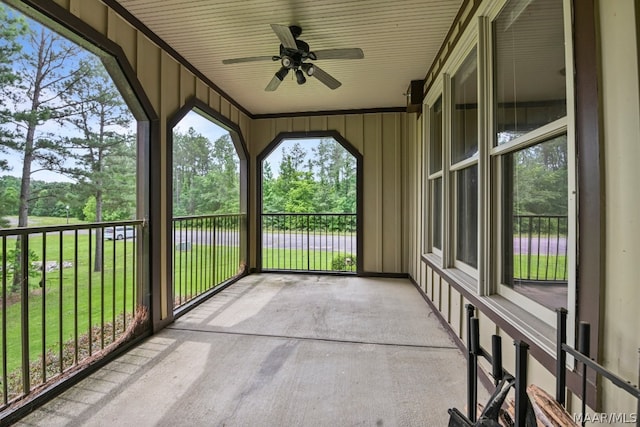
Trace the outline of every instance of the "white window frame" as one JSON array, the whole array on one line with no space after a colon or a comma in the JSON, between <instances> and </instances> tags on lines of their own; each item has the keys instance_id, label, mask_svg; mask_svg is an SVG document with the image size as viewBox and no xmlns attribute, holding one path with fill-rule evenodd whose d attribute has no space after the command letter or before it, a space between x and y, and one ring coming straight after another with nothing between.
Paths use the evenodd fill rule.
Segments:
<instances>
[{"instance_id":1,"label":"white window frame","mask_svg":"<svg viewBox=\"0 0 640 427\"><path fill-rule=\"evenodd\" d=\"M532 131L518 137L507 143L494 146L493 141L495 137L494 120L489 120L489 126L491 138L488 142L491 169L489 179L492 194L490 210L494 219L491 223L491 236L494 243L490 257L494 260L485 290L486 294L501 296L552 327L556 328L557 316L554 311L519 293L501 282L502 262L502 217L500 194L501 185L500 160L502 156L543 142L563 134L567 135L568 212L568 249L567 256L568 276L567 308L569 312L568 330L572 331L575 324L575 305L568 302L576 299L576 263L577 203L575 119L573 87L574 83L573 73L566 72L566 89L567 115ZM571 4L569 0L563 0L563 15L565 46L565 66L567 70L573 70L573 42L571 24ZM489 46L493 46L493 35L492 26L499 13L509 1L502 1L499 7L494 7L487 23L486 32ZM494 92L493 87L493 54L488 63L488 85L487 97L490 101L490 110L493 115Z\"/></svg>"},{"instance_id":2,"label":"white window frame","mask_svg":"<svg viewBox=\"0 0 640 427\"><path fill-rule=\"evenodd\" d=\"M452 110L454 103L452 98L453 90L453 79L464 62L474 49L476 50L476 68L478 72L478 103L480 107L479 58L479 50L475 36L467 42L465 47L450 65L451 76L446 75L447 84L445 97L447 101L443 108L447 113L445 146L447 147L446 154L446 160L443 165L447 166L446 176L448 184L443 187L443 196L450 209L448 232L448 266L456 269L467 275L473 283L474 290L478 292L480 261L479 253L481 238L480 207L482 203L479 192L481 179L479 163L480 155L480 146L485 142L478 127L478 152L470 157L454 163L452 157L452 129L453 119ZM455 215L457 211L456 172L478 164L478 190L477 234L477 250L478 269L458 259L456 251L457 234L456 219ZM480 108L478 109L478 125L480 122ZM444 191L447 187L446 194Z\"/></svg>"},{"instance_id":3,"label":"white window frame","mask_svg":"<svg viewBox=\"0 0 640 427\"><path fill-rule=\"evenodd\" d=\"M425 100L425 118L424 141L426 142L424 151L425 155L424 167L426 171L425 190L425 217L424 221L425 229L425 252L432 254L438 257L439 263L442 267L443 251L445 244L445 238L446 232L444 226L445 211L444 192L444 169L445 159L444 154L445 150L444 137L445 128L444 117L445 119L443 88L443 79L440 79L435 88ZM441 170L430 174L431 152L430 148L432 142L431 137L432 119L432 109L438 101L440 100L442 112L442 121L441 126L442 132L440 144L441 144ZM436 248L433 244L433 227L435 227L431 218L431 212L433 211L432 200L433 196L432 185L434 181L439 178L442 180L440 222L441 248Z\"/></svg>"}]
</instances>

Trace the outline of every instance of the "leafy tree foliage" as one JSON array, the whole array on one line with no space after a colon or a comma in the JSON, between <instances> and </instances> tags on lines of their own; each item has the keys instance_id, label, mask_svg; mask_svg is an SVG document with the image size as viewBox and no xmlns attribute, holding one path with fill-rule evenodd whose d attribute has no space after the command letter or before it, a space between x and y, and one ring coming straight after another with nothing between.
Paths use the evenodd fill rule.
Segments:
<instances>
[{"instance_id":1,"label":"leafy tree foliage","mask_svg":"<svg viewBox=\"0 0 640 427\"><path fill-rule=\"evenodd\" d=\"M27 46L16 61L16 72L19 76L15 83L8 88L5 99L11 100L10 121L16 127L12 137L3 141L7 147L22 155L22 173L18 219L18 226L27 226L29 206L31 195L31 175L37 171L33 169L34 165L50 170L59 170L64 157L58 142L39 130L45 123L60 120L69 114L70 106L62 101L62 95L82 79L85 68L76 66L77 60L82 54L81 48L42 26L38 25L29 29L23 41Z\"/></svg>"},{"instance_id":2,"label":"leafy tree foliage","mask_svg":"<svg viewBox=\"0 0 640 427\"><path fill-rule=\"evenodd\" d=\"M0 3L0 86L4 88L14 86L19 79L19 75L13 70L13 64L19 56L22 47L19 41L19 37L23 36L27 30L26 21L20 17L10 14L5 6ZM0 97L0 125L7 123L11 121L11 111L8 107L5 97ZM11 138L11 134L7 129L0 127L0 153L5 153L7 150L6 142ZM0 159L0 172L9 168L7 160Z\"/></svg>"},{"instance_id":3,"label":"leafy tree foliage","mask_svg":"<svg viewBox=\"0 0 640 427\"><path fill-rule=\"evenodd\" d=\"M567 152L566 137L561 137L550 141L542 143L514 153L514 204L514 215L567 215L568 197Z\"/></svg>"},{"instance_id":4,"label":"leafy tree foliage","mask_svg":"<svg viewBox=\"0 0 640 427\"><path fill-rule=\"evenodd\" d=\"M277 177L274 176L271 166L267 160L263 165L263 213L354 213L356 209L356 163L354 157L332 138L323 138L309 153L298 141L289 149L281 147L281 159Z\"/></svg>"},{"instance_id":5,"label":"leafy tree foliage","mask_svg":"<svg viewBox=\"0 0 640 427\"><path fill-rule=\"evenodd\" d=\"M239 161L232 141L229 134L224 135L212 142L205 136L197 132L191 127L186 133L174 132L173 143L173 210L175 216L230 213L238 212L240 207L239 178Z\"/></svg>"}]
</instances>

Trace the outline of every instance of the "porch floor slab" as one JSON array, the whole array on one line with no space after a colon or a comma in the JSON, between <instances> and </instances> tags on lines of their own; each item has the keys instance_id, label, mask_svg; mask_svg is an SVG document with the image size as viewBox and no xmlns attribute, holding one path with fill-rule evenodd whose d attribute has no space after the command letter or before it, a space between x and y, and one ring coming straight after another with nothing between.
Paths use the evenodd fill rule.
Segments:
<instances>
[{"instance_id":1,"label":"porch floor slab","mask_svg":"<svg viewBox=\"0 0 640 427\"><path fill-rule=\"evenodd\" d=\"M447 408L464 408L466 398L465 359L412 284L406 279L366 278L302 275L261 274L248 276L184 315L169 326L27 416L17 424L24 426L174 426L178 425L199 426L445 426L448 419Z\"/></svg>"}]
</instances>

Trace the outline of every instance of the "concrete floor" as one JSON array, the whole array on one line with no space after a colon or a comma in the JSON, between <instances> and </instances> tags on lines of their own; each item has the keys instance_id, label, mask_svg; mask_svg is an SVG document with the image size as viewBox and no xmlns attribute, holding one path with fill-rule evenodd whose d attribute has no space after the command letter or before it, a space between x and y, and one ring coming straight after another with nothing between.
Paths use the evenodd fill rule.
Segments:
<instances>
[{"instance_id":1,"label":"concrete floor","mask_svg":"<svg viewBox=\"0 0 640 427\"><path fill-rule=\"evenodd\" d=\"M368 278L264 274L248 276L180 318L173 324L21 420L21 426L352 426L447 426L449 407L465 408L465 359L409 280Z\"/></svg>"}]
</instances>

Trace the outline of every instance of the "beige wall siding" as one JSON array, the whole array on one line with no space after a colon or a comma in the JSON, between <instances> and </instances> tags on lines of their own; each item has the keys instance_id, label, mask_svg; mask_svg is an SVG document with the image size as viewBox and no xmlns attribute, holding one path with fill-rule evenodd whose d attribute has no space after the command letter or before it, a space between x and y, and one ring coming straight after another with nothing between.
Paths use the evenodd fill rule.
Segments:
<instances>
[{"instance_id":1,"label":"beige wall siding","mask_svg":"<svg viewBox=\"0 0 640 427\"><path fill-rule=\"evenodd\" d=\"M157 140L151 143L152 148L161 150L161 165L151 165L166 170L167 152L171 148L167 146L167 122L184 104L186 100L195 96L215 110L239 125L246 140L250 129L250 118L232 105L191 72L118 15L97 0L55 0L58 4L119 45L124 52L160 120L160 134ZM171 317L168 298L168 288L171 284L168 273L167 254L162 259L160 293L162 312L157 320ZM165 199L169 176L161 184L161 206L165 207L161 213L161 221L165 223L170 220L166 206L172 201ZM162 232L160 245L166 252L172 247L170 237L164 232L165 227L161 227Z\"/></svg>"},{"instance_id":2,"label":"beige wall siding","mask_svg":"<svg viewBox=\"0 0 640 427\"><path fill-rule=\"evenodd\" d=\"M606 243L605 297L603 302L604 324L602 329L603 347L603 364L624 378L638 380L638 350L640 346L640 333L638 311L640 303L640 290L638 261L640 257L640 193L636 185L640 180L640 107L638 77L638 58L633 54L637 52L635 33L636 28L634 7L640 7L632 0L611 1L599 1L600 29L601 33L603 121L605 169ZM626 398L616 387L606 386L605 403L619 401ZM629 411L635 411L635 407L627 397Z\"/></svg>"},{"instance_id":3,"label":"beige wall siding","mask_svg":"<svg viewBox=\"0 0 640 427\"><path fill-rule=\"evenodd\" d=\"M368 272L389 273L403 273L407 271L403 256L403 194L402 159L406 130L406 113L373 113L323 116L293 117L253 120L248 143L252 165L256 164L258 156L277 135L284 132L326 131L335 130L351 143L363 155L364 181L363 195L364 211L364 246L363 269ZM258 248L251 241L251 266L255 267ZM257 197L256 186L258 177L254 174L251 178L251 198ZM249 225L253 236L256 232L256 220ZM255 203L251 212L252 219L258 218Z\"/></svg>"}]
</instances>

